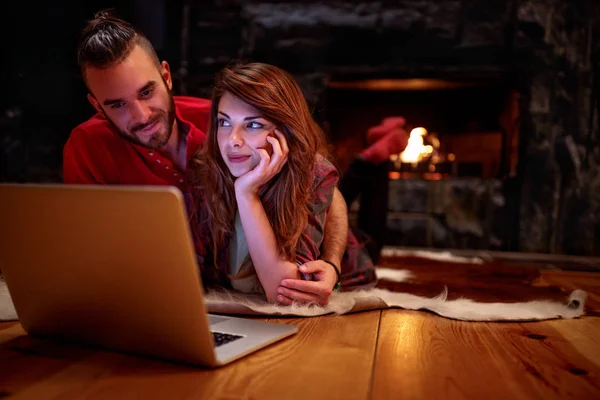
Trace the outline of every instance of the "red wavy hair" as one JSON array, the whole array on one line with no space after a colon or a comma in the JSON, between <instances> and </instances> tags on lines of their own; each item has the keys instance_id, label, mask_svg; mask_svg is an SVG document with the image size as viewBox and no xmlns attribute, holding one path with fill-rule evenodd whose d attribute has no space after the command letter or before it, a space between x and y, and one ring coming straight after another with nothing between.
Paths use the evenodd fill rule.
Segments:
<instances>
[{"instance_id":1,"label":"red wavy hair","mask_svg":"<svg viewBox=\"0 0 600 400\"><path fill-rule=\"evenodd\" d=\"M192 166L198 182L196 201L203 201L196 208L202 210L199 222L207 226L216 267L218 253L227 243L233 231L237 206L234 191L234 178L221 157L217 140L219 99L227 92L255 108L268 120L275 124L286 137L289 149L288 159L281 172L259 190L259 195L275 235L281 254L294 263L297 244L308 220L309 204L311 199L315 160L317 153L327 158L327 150L324 132L313 119L300 87L291 75L278 67L262 63L248 63L226 67L217 75L213 91L207 140L204 146L192 160Z\"/></svg>"}]
</instances>

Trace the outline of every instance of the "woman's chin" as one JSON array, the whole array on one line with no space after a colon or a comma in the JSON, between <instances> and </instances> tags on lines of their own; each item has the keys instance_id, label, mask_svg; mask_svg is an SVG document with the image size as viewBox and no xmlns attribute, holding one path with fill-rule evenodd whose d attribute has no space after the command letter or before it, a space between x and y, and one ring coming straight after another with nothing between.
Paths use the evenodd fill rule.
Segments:
<instances>
[{"instance_id":1,"label":"woman's chin","mask_svg":"<svg viewBox=\"0 0 600 400\"><path fill-rule=\"evenodd\" d=\"M230 169L230 172L234 179L234 180L242 176L249 171L245 170L237 169Z\"/></svg>"}]
</instances>

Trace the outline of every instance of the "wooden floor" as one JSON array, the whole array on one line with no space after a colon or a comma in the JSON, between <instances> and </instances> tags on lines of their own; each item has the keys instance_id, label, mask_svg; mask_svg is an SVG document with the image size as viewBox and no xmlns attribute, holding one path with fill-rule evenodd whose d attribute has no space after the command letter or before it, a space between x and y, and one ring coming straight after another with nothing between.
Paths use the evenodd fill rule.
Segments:
<instances>
[{"instance_id":1,"label":"wooden floor","mask_svg":"<svg viewBox=\"0 0 600 400\"><path fill-rule=\"evenodd\" d=\"M66 345L27 337L18 323L0 323L0 397L7 396L12 399L233 399L242 398L265 399L457 399L600 399L600 317L586 316L578 319L522 323L479 323L454 321L425 312L389 309L342 316L331 316L301 319L292 318L272 320L298 325L300 330L297 335L223 368L212 370L195 369L144 358ZM590 296L588 304L596 310L600 310L600 274L543 270L542 281L587 290Z\"/></svg>"}]
</instances>

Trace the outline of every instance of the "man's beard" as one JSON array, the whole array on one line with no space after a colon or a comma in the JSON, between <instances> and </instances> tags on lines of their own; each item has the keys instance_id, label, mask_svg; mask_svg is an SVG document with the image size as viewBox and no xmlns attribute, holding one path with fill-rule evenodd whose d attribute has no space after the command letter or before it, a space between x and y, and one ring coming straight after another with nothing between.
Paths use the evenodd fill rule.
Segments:
<instances>
[{"instance_id":1,"label":"man's beard","mask_svg":"<svg viewBox=\"0 0 600 400\"><path fill-rule=\"evenodd\" d=\"M129 132L121 131L116 124L104 113L104 115L119 135L124 139L132 143L140 145L149 149L159 149L166 145L172 134L175 117L175 107L173 98L169 90L169 106L167 111L161 110L151 117L151 118L147 123L134 125ZM163 122L165 128L153 134L146 143L140 141L135 133L159 121Z\"/></svg>"}]
</instances>

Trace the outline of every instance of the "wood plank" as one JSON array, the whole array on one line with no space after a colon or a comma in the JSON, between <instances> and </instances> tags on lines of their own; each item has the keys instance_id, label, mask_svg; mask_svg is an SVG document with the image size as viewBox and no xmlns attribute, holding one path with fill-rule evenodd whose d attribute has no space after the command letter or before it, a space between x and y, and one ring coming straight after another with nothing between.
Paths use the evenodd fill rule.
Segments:
<instances>
[{"instance_id":1,"label":"wood plank","mask_svg":"<svg viewBox=\"0 0 600 400\"><path fill-rule=\"evenodd\" d=\"M456 249L412 247L406 246L384 246L382 250L382 254L391 253L395 251L405 251L409 252L420 251L426 251L432 253L450 252L452 255L466 257L477 257L485 259L492 259L498 261L512 261L521 263L542 263L559 264L563 263L574 264L579 264L591 266L596 266L600 272L600 257L580 256L561 254L535 253L485 250L469 249Z\"/></svg>"},{"instance_id":2,"label":"wood plank","mask_svg":"<svg viewBox=\"0 0 600 400\"><path fill-rule=\"evenodd\" d=\"M0 358L9 353L14 357L0 363L0 391L12 395L14 399L83 398L87 400L101 398L120 399L131 398L158 399L221 398L302 399L314 397L332 399L366 399L369 392L380 310L349 315L308 318L290 318L271 320L300 326L298 334L225 367L213 370L199 369L128 355L48 343L27 337L32 343L22 342L18 344L27 350L35 344L37 350L31 354L15 351L17 344L7 349L7 343L0 344ZM71 348L70 358L56 359L62 352L53 345Z\"/></svg>"},{"instance_id":3,"label":"wood plank","mask_svg":"<svg viewBox=\"0 0 600 400\"><path fill-rule=\"evenodd\" d=\"M583 356L596 365L600 365L600 318L583 317L571 323L565 323L561 320L547 321L548 326L550 326L577 350Z\"/></svg>"},{"instance_id":4,"label":"wood plank","mask_svg":"<svg viewBox=\"0 0 600 400\"><path fill-rule=\"evenodd\" d=\"M588 293L588 299L586 304L586 308L591 310L600 311L600 273L580 272L558 271L541 271L540 284L560 286L568 290L582 289Z\"/></svg>"},{"instance_id":5,"label":"wood plank","mask_svg":"<svg viewBox=\"0 0 600 400\"><path fill-rule=\"evenodd\" d=\"M382 315L379 340L376 352L372 399L585 399L600 398L600 347L594 345L598 339L589 339L579 346L574 346L569 339L581 339L581 335L593 335L597 337L600 330L600 320L592 317L585 317L581 319L519 323L494 323L457 321L422 312L412 312L400 310L385 310ZM570 336L563 335L571 330Z\"/></svg>"},{"instance_id":6,"label":"wood plank","mask_svg":"<svg viewBox=\"0 0 600 400\"><path fill-rule=\"evenodd\" d=\"M17 321L12 321L10 322L0 322L0 343L7 341L15 337L23 335L24 333L23 329Z\"/></svg>"}]
</instances>

